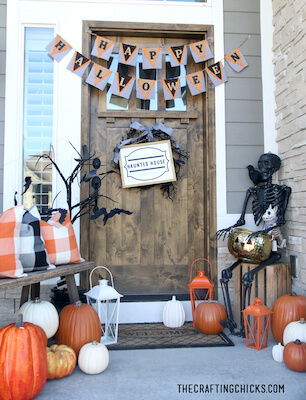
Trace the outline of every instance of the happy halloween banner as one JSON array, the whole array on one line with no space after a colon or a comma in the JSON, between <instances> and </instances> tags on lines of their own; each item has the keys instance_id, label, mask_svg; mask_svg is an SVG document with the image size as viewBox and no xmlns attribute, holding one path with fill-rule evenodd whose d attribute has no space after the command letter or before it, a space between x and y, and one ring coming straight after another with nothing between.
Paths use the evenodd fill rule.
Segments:
<instances>
[{"instance_id":1,"label":"happy halloween banner","mask_svg":"<svg viewBox=\"0 0 306 400\"><path fill-rule=\"evenodd\" d=\"M143 100L154 99L155 93L153 89L157 81L150 79L137 79L131 76L125 75L117 71L112 71L94 62L72 48L72 46L59 35L55 35L57 36L45 47L49 54L55 61L60 62L69 53L73 50L73 55L66 68L81 78L89 66L91 66L86 82L102 91L104 90L113 72L115 72L115 76L110 84L111 93L124 98L129 99L134 84L136 81L136 97ZM189 50L195 63L199 63L214 58L207 40L203 40L187 45L167 47L171 67L183 66L187 65L187 51ZM192 96L202 93L206 91L204 72L207 74L215 87L228 81L226 70L222 62L218 61L212 65L208 66L203 70L186 75L186 82ZM162 48L142 48L142 68L146 70L162 68L162 57L163 53ZM119 43L118 63L131 66L136 66L139 50L138 46L125 43ZM115 42L97 35L90 55L109 61ZM163 91L165 100L169 100L177 98L181 98L181 80L179 76L175 78L162 80ZM248 66L248 62L242 53L240 48L243 43L224 57L228 64L234 71L239 72Z\"/></svg>"}]
</instances>

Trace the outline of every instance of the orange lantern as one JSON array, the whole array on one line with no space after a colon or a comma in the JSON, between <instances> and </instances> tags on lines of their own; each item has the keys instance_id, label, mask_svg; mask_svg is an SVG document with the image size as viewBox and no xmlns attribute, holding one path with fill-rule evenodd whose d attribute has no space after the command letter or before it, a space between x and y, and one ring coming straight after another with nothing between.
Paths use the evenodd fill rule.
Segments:
<instances>
[{"instance_id":1,"label":"orange lantern","mask_svg":"<svg viewBox=\"0 0 306 400\"><path fill-rule=\"evenodd\" d=\"M265 348L268 344L269 327L272 311L268 307L264 305L262 299L256 297L253 301L253 303L243 310L244 322L244 326L246 337L246 343L248 347L258 350Z\"/></svg>"},{"instance_id":2,"label":"orange lantern","mask_svg":"<svg viewBox=\"0 0 306 400\"><path fill-rule=\"evenodd\" d=\"M188 285L190 292L190 298L192 311L193 323L194 328L196 326L195 321L195 308L202 302L209 299L213 299L213 294L214 282L206 276L204 270L199 270L196 277L192 281L192 269L194 264L198 261L205 261L209 263L211 271L211 279L212 277L212 265L207 259L203 258L198 258L192 263L190 271L190 281Z\"/></svg>"}]
</instances>

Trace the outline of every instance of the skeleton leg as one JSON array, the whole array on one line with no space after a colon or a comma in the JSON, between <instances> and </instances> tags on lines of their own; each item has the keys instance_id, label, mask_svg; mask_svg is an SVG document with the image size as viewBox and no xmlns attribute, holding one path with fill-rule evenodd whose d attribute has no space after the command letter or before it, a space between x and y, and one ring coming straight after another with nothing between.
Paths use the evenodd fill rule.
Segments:
<instances>
[{"instance_id":1,"label":"skeleton leg","mask_svg":"<svg viewBox=\"0 0 306 400\"><path fill-rule=\"evenodd\" d=\"M269 258L258 265L257 267L250 271L244 274L242 282L243 284L243 294L242 309L244 310L250 303L251 292L253 280L254 280L254 276L265 267L268 265L278 261L281 257L281 254L276 252L272 252ZM241 330L241 335L244 335L244 327L242 327Z\"/></svg>"},{"instance_id":2,"label":"skeleton leg","mask_svg":"<svg viewBox=\"0 0 306 400\"><path fill-rule=\"evenodd\" d=\"M228 329L232 332L230 333L235 333L235 329L237 326L236 322L234 321L232 309L230 301L228 286L228 283L232 276L232 271L243 261L239 259L233 264L233 265L222 271L220 282L223 296L228 320L221 321L221 324L225 327L230 328Z\"/></svg>"}]
</instances>

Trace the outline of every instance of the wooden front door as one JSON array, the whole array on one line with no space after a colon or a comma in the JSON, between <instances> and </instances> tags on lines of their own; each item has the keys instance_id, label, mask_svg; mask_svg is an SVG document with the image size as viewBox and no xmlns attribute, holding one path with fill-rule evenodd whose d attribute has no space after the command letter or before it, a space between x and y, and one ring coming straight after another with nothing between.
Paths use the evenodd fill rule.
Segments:
<instances>
[{"instance_id":1,"label":"wooden front door","mask_svg":"<svg viewBox=\"0 0 306 400\"><path fill-rule=\"evenodd\" d=\"M214 267L214 278L216 282L216 242L213 237L216 231L215 188L215 161L214 104L213 89L207 81L207 92L193 97L188 89L182 92L186 101L166 102L162 90L162 79L168 79L171 74L187 74L204 69L204 64L195 64L188 51L188 61L186 69L172 70L166 56L168 46L193 43L206 38L207 30L203 27L175 26L120 24L84 22L83 54L89 57L95 36L87 33L89 31L116 42L111 60L92 59L96 62L112 70L117 68L116 59L120 42L136 45L141 49L163 47L163 67L156 75L158 89L155 102L142 102L136 99L135 85L128 101L109 94L106 89L102 91L88 85L83 84L82 133L82 142L99 157L103 166L99 172L113 169L114 148L126 135L131 123L136 120L150 128L158 122L174 129L174 137L189 156L178 180L176 194L173 200L167 199L157 185L145 190L141 188L122 188L120 174L110 174L103 180L100 192L115 200L117 204L105 199L99 199L99 207L105 206L108 210L117 207L132 211L132 215L119 215L109 220L104 227L102 218L90 222L84 217L81 222L81 247L83 256L99 265L107 266L112 272L117 290L124 295L162 295L181 294L188 293L189 273L191 264L196 258L204 257L210 260ZM124 66L125 75L136 76L139 67Z\"/></svg>"}]
</instances>

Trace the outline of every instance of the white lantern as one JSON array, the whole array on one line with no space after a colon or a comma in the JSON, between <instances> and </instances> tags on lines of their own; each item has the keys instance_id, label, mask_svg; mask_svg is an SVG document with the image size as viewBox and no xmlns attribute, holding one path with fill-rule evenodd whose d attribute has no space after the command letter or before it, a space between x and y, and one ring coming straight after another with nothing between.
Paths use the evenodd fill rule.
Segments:
<instances>
[{"instance_id":1,"label":"white lantern","mask_svg":"<svg viewBox=\"0 0 306 400\"><path fill-rule=\"evenodd\" d=\"M113 277L109 269L103 266L98 266L91 271L90 276L90 290L85 295L87 299L87 303L95 308L99 316L103 335L100 342L105 345L113 344L117 343L118 333L119 308L121 295L114 288ZM108 280L105 279L99 280L99 285L92 287L92 280L91 282L92 273L99 268L107 270L111 278L111 286L108 285Z\"/></svg>"}]
</instances>

